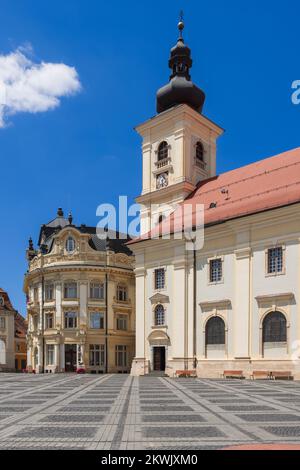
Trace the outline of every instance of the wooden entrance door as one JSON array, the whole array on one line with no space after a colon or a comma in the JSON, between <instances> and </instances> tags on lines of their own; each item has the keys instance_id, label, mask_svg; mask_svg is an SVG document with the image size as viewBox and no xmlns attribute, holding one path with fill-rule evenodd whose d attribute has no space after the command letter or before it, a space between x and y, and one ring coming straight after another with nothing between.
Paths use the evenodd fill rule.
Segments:
<instances>
[{"instance_id":1,"label":"wooden entrance door","mask_svg":"<svg viewBox=\"0 0 300 470\"><path fill-rule=\"evenodd\" d=\"M76 371L77 357L77 345L75 344L65 344L65 371L68 372L72 372Z\"/></svg>"},{"instance_id":2,"label":"wooden entrance door","mask_svg":"<svg viewBox=\"0 0 300 470\"><path fill-rule=\"evenodd\" d=\"M165 371L165 362L166 364L165 355L165 347L154 347L153 354L153 367L154 371Z\"/></svg>"}]
</instances>

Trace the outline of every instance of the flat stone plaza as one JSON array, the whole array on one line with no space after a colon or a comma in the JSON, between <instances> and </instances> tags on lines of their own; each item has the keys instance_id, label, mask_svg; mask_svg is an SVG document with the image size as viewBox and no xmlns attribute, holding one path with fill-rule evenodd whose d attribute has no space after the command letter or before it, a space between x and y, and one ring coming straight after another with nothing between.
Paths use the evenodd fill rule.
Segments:
<instances>
[{"instance_id":1,"label":"flat stone plaza","mask_svg":"<svg viewBox=\"0 0 300 470\"><path fill-rule=\"evenodd\" d=\"M186 450L217 449L248 444L300 444L300 383L280 381L276 382L257 381L186 379L172 379L161 377L146 377L138 378L125 375L54 375L0 374L0 449L41 449L156 450Z\"/></svg>"}]
</instances>

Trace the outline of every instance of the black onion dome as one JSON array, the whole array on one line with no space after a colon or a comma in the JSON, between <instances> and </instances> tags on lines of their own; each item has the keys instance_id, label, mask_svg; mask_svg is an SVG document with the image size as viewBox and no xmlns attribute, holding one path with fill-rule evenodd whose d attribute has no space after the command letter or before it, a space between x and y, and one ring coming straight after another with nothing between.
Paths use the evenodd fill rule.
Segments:
<instances>
[{"instance_id":1,"label":"black onion dome","mask_svg":"<svg viewBox=\"0 0 300 470\"><path fill-rule=\"evenodd\" d=\"M205 93L192 82L189 71L192 66L191 51L189 47L184 42L182 35L182 31L184 27L183 21L180 21L178 25L180 36L175 46L171 50L169 62L169 66L172 71L169 83L158 90L157 95L157 112L160 113L177 105L182 104L187 104L201 114L205 100Z\"/></svg>"}]
</instances>

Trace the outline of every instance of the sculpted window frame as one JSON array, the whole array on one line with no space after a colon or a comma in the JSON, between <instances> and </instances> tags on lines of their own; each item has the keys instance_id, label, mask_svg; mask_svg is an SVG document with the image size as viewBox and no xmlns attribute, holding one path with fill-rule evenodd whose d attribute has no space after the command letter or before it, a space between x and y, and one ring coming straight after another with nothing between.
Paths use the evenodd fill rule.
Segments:
<instances>
[{"instance_id":1,"label":"sculpted window frame","mask_svg":"<svg viewBox=\"0 0 300 470\"><path fill-rule=\"evenodd\" d=\"M167 280L167 271L166 267L162 266L164 267L158 267L153 270L153 290L156 292L161 292L166 290ZM162 278L163 276L162 286L158 286L161 281L159 281L158 276L159 273L163 274Z\"/></svg>"},{"instance_id":2,"label":"sculpted window frame","mask_svg":"<svg viewBox=\"0 0 300 470\"><path fill-rule=\"evenodd\" d=\"M66 300L78 300L78 283L75 281L69 280L71 281L65 281L64 284L63 299ZM68 291L70 292L72 291L72 289L75 295L70 295L69 296ZM71 286L73 287L70 287Z\"/></svg>"},{"instance_id":3,"label":"sculpted window frame","mask_svg":"<svg viewBox=\"0 0 300 470\"><path fill-rule=\"evenodd\" d=\"M224 256L215 255L217 256L215 256L207 259L207 271L208 285L212 286L215 285L223 284L224 282ZM213 277L212 266L215 261L220 261L221 263L221 275L219 279L214 281Z\"/></svg>"},{"instance_id":4,"label":"sculpted window frame","mask_svg":"<svg viewBox=\"0 0 300 470\"><path fill-rule=\"evenodd\" d=\"M116 297L118 302L128 302L128 288L126 284L122 283L118 283L116 291Z\"/></svg>"},{"instance_id":5,"label":"sculpted window frame","mask_svg":"<svg viewBox=\"0 0 300 470\"><path fill-rule=\"evenodd\" d=\"M265 277L274 277L279 276L286 275L286 245L282 243L278 243L278 244L272 246L268 246L265 250ZM277 270L277 266L274 272L270 272L270 265L271 261L270 257L273 250L281 250L281 261L282 269L281 271ZM276 262L276 254L275 257L275 263L277 262L278 264L278 259Z\"/></svg>"},{"instance_id":6,"label":"sculpted window frame","mask_svg":"<svg viewBox=\"0 0 300 470\"><path fill-rule=\"evenodd\" d=\"M94 300L104 300L105 298L105 284L103 281L91 280L89 284L89 299ZM96 295L96 291L98 290L99 291L99 295Z\"/></svg>"}]
</instances>

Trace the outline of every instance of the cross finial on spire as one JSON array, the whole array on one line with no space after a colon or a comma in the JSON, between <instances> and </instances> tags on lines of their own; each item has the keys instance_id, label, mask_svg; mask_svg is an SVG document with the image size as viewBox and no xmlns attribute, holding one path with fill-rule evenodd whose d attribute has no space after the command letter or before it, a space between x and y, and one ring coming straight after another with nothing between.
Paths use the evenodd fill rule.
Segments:
<instances>
[{"instance_id":1,"label":"cross finial on spire","mask_svg":"<svg viewBox=\"0 0 300 470\"><path fill-rule=\"evenodd\" d=\"M183 10L180 11L178 27L180 34L180 39L182 39L182 32L184 28L184 14Z\"/></svg>"}]
</instances>

